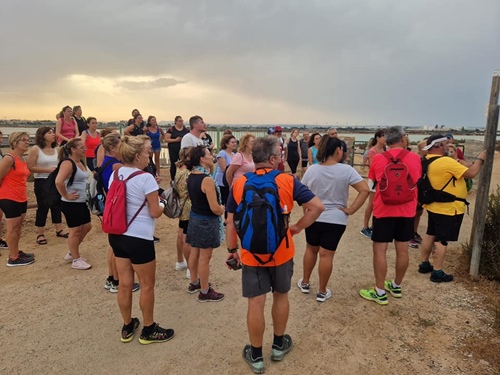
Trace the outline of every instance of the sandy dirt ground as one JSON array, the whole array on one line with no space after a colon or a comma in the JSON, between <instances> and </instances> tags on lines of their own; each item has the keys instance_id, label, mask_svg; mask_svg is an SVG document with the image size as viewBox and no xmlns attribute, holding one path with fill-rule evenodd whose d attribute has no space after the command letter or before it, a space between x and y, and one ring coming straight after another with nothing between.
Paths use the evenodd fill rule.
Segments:
<instances>
[{"instance_id":1,"label":"sandy dirt ground","mask_svg":"<svg viewBox=\"0 0 500 375\"><path fill-rule=\"evenodd\" d=\"M36 262L32 266L10 268L6 267L8 252L3 250L0 263L0 374L143 374L150 373L173 374L239 374L252 373L241 356L243 346L248 343L246 328L246 300L241 297L240 272L229 270L224 265L226 254L225 244L215 250L211 264L211 282L218 291L225 293L225 299L219 303L202 304L185 291L188 285L184 272L175 272L177 221L163 217L158 221L156 233L161 240L157 247L157 267L155 320L165 327L175 328L176 336L171 342L144 346L139 344L137 337L131 343L122 344L118 338L122 323L115 296L103 288L107 272L106 262L107 238L101 231L99 220L93 216L93 228L81 247L82 253L94 267L87 271L72 270L63 258L67 250L65 239L55 237L55 231L51 224L46 229L48 245L39 247L35 242L34 213L32 208L28 213L21 242L22 250L36 253ZM362 226L363 208L351 218L335 257L333 274L329 284L334 297L321 305L315 301L315 294L303 295L295 285L301 276L305 241L303 232L294 237L297 249L290 301L291 306L288 330L294 341L293 351L280 363L271 363L272 323L270 316L271 296L267 298L266 312L267 324L263 349L267 374L492 374L496 372L487 361L478 359L464 349L465 340L471 336L488 337L492 346L500 347L500 338L491 335L493 317L485 306L485 299L479 291L466 286L468 282L463 276L448 284L431 284L428 275L418 274L419 250L410 249L410 265L403 285L404 297L398 300L389 296L390 303L384 307L360 298L358 290L374 285L371 242L358 233ZM453 243L449 250L445 270L452 273L456 270L458 257L461 251L459 243ZM465 217L461 232L460 242L468 240L472 226L473 204L470 215ZM393 277L394 249L391 244L388 252L389 266L388 278ZM140 293L133 293L133 315L142 319L138 304ZM500 182L500 170L494 168L493 186ZM311 281L314 292L319 284L316 269ZM418 232L425 233L427 218L425 213ZM297 205L291 220L299 216Z\"/></svg>"}]
</instances>

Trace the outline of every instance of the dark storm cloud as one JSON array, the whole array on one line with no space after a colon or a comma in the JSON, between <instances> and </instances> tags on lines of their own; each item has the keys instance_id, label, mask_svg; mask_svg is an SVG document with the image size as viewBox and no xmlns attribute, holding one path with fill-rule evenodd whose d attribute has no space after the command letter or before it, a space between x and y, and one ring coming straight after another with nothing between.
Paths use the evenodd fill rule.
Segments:
<instances>
[{"instance_id":1,"label":"dark storm cloud","mask_svg":"<svg viewBox=\"0 0 500 375\"><path fill-rule=\"evenodd\" d=\"M219 87L238 95L263 98L327 112L349 114L343 120L351 123L454 124L484 125L484 106L488 99L491 74L500 62L498 22L500 2L493 0L474 2L458 0L400 2L396 1L261 0L149 1L115 0L64 1L4 0L0 5L0 43L5 46L0 58L0 91L23 90L38 92L47 88L56 80L72 73L108 77L141 76L172 77L198 84ZM131 81L121 85L127 89L148 86Z\"/></svg>"}]
</instances>

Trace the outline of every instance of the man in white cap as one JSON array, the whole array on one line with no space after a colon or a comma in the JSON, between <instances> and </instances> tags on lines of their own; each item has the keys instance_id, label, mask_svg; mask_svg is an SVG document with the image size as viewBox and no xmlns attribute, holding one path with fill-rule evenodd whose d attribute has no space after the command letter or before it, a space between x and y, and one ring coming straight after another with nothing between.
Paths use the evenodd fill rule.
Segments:
<instances>
[{"instance_id":1,"label":"man in white cap","mask_svg":"<svg viewBox=\"0 0 500 375\"><path fill-rule=\"evenodd\" d=\"M485 163L486 151L481 152L470 167L464 166L467 162L446 156L448 152L448 138L444 135L433 135L427 139L427 145L423 149L428 152L423 161L425 167L425 160L429 161L427 165L427 176L434 190L441 190L456 197L455 201L440 202L436 201L422 206L428 211L428 227L421 246L421 262L418 271L422 273L431 273L430 280L435 283L452 281L454 276L444 273L443 268L448 241L457 241L462 221L465 211L465 200L467 193L465 178L473 178L479 173L481 166ZM428 262L434 245L433 265Z\"/></svg>"}]
</instances>

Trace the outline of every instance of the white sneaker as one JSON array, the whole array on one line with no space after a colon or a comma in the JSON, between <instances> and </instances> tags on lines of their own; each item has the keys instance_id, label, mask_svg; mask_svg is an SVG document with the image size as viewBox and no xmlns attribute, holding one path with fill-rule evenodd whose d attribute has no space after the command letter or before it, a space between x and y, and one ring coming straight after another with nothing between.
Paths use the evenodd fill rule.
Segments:
<instances>
[{"instance_id":1,"label":"white sneaker","mask_svg":"<svg viewBox=\"0 0 500 375\"><path fill-rule=\"evenodd\" d=\"M177 271L181 271L187 269L187 265L186 261L182 261L184 262L176 262L175 270Z\"/></svg>"},{"instance_id":2,"label":"white sneaker","mask_svg":"<svg viewBox=\"0 0 500 375\"><path fill-rule=\"evenodd\" d=\"M79 257L81 258L75 259L73 260L71 268L79 270L86 270L91 268L91 265L88 263L87 262L85 258Z\"/></svg>"},{"instance_id":3,"label":"white sneaker","mask_svg":"<svg viewBox=\"0 0 500 375\"><path fill-rule=\"evenodd\" d=\"M64 260L70 262L72 262L74 260L73 257L70 252L66 252L68 253L64 256Z\"/></svg>"},{"instance_id":4,"label":"white sneaker","mask_svg":"<svg viewBox=\"0 0 500 375\"><path fill-rule=\"evenodd\" d=\"M188 268L186 271L186 279L190 279L191 276L190 271Z\"/></svg>"},{"instance_id":5,"label":"white sneaker","mask_svg":"<svg viewBox=\"0 0 500 375\"><path fill-rule=\"evenodd\" d=\"M324 302L332 297L332 293L330 289L326 289L326 292L320 292L318 291L316 298L317 301L320 302Z\"/></svg>"}]
</instances>

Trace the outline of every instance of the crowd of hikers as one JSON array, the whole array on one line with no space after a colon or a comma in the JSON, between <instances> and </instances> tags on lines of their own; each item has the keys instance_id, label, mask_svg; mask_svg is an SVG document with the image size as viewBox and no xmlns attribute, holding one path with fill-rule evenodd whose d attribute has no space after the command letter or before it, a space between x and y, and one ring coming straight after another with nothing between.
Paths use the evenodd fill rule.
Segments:
<instances>
[{"instance_id":1,"label":"crowd of hikers","mask_svg":"<svg viewBox=\"0 0 500 375\"><path fill-rule=\"evenodd\" d=\"M92 214L98 215L109 242L107 253L108 275L103 287L116 294L123 321L120 341L130 342L141 323L132 313L132 292L139 290L143 326L139 339L140 344L164 342L174 337L174 329L161 327L153 318L156 262L155 244L161 239L155 236L156 219L165 214L178 220L175 271L186 271L188 293L197 294L198 302L220 302L225 294L214 290L210 282L210 262L213 250L225 242L227 246L227 267L242 271L242 295L249 300L247 320L250 343L244 347L242 355L254 373L264 373L262 346L265 323L264 308L267 293L272 292L273 342L271 360L280 361L292 348L293 340L286 330L295 248L293 236L304 230L306 242L302 274L296 283L301 293L312 293L311 275L318 262L319 284L316 289L316 301L323 303L332 297L332 290L328 288L335 253L347 227L348 217L354 214L367 202L361 234L372 240L375 286L358 291L361 297L381 305L389 304L387 293L401 299L403 279L409 265L408 246L421 249L419 273L429 273L431 282L450 282L454 277L443 270L448 241L457 241L467 202L467 193L487 154L483 151L472 161L466 160L450 134L433 135L421 141L414 153L404 128L395 126L377 131L366 149L363 162L368 170L368 179L364 179L355 168L345 163L347 144L339 138L335 128L323 135L294 129L285 140L281 126L269 128L267 137L244 134L238 141L229 129L225 131L219 145L214 145L202 116L193 116L186 127L181 116L175 116L174 125L163 131L153 115L145 118L135 109L122 136L116 128L97 129L96 117L83 118L81 107L65 106L58 115L56 126L37 128L34 146L30 148L30 134L16 131L9 136L10 152L4 154L0 164L0 211L6 222L6 237L0 241L0 248L9 249L7 267L26 266L35 262L35 254L20 251L21 228L28 208L27 179L33 172L36 201L36 244L46 246L45 228L49 210L57 236L66 239L68 250L64 257L75 270L88 270L92 265L79 248L91 228ZM159 161L161 146L166 143L170 159L170 189L159 188L161 179ZM396 253L394 277L387 280L387 248L393 241ZM424 208L428 214L427 230L423 237L417 231ZM290 222L295 200L304 209L298 221ZM353 187L356 197L348 199Z\"/></svg>"}]
</instances>

